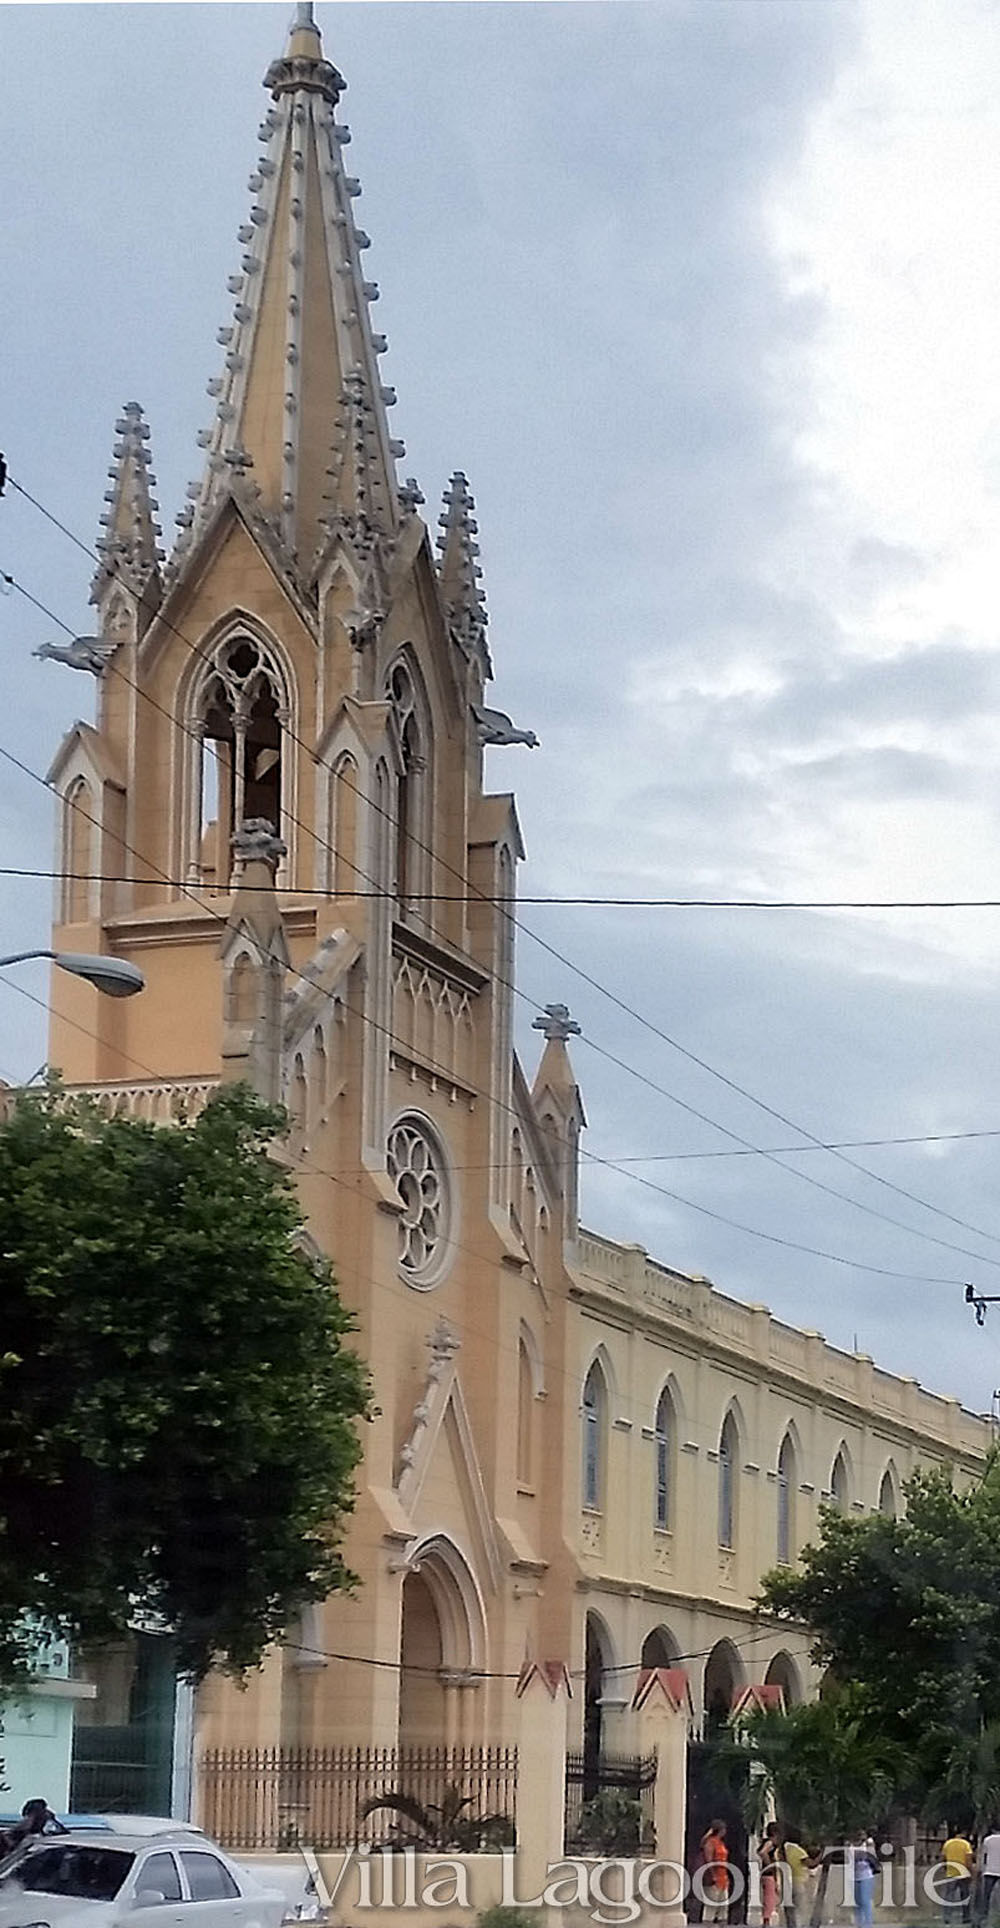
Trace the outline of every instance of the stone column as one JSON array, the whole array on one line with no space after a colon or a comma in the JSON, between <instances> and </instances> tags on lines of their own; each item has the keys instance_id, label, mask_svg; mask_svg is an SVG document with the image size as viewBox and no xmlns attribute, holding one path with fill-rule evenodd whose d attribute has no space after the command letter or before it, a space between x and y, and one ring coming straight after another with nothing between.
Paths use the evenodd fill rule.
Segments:
<instances>
[{"instance_id":1,"label":"stone column","mask_svg":"<svg viewBox=\"0 0 1000 1928\"><path fill-rule=\"evenodd\" d=\"M521 1895L540 1895L546 1884L547 1869L562 1858L564 1832L567 1706L572 1693L568 1671L563 1661L532 1662L523 1667L516 1689L519 1706L518 1779L517 1792L517 1889Z\"/></svg>"},{"instance_id":2,"label":"stone column","mask_svg":"<svg viewBox=\"0 0 1000 1928\"><path fill-rule=\"evenodd\" d=\"M678 1872L664 1873L659 1882L662 1899L667 1905L657 1912L665 1928L681 1928L685 1921L683 1899L687 1798L687 1752L691 1714L691 1703L688 1679L681 1668L642 1670L633 1700L640 1753L655 1755L657 1763L653 1817L657 1860L674 1864Z\"/></svg>"}]
</instances>

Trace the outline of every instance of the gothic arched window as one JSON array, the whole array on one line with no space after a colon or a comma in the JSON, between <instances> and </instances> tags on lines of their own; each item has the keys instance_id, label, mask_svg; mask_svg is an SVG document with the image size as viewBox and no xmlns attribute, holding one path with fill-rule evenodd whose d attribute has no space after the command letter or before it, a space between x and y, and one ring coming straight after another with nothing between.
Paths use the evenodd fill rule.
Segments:
<instances>
[{"instance_id":1,"label":"gothic arched window","mask_svg":"<svg viewBox=\"0 0 1000 1928\"><path fill-rule=\"evenodd\" d=\"M671 1496L674 1431L674 1417L672 1403L668 1389L663 1387L657 1403L654 1421L654 1445L655 1453L654 1522L657 1529L668 1530L671 1522Z\"/></svg>"},{"instance_id":2,"label":"gothic arched window","mask_svg":"<svg viewBox=\"0 0 1000 1928\"><path fill-rule=\"evenodd\" d=\"M533 1367L526 1339L522 1336L519 1341L518 1352L518 1417L517 1440L517 1480L519 1487L528 1488L532 1487L533 1465L533 1409L535 1392Z\"/></svg>"},{"instance_id":3,"label":"gothic arched window","mask_svg":"<svg viewBox=\"0 0 1000 1928\"><path fill-rule=\"evenodd\" d=\"M93 792L83 776L75 780L66 793L64 819L64 920L71 924L86 921L90 915L92 885L91 874L95 868L93 860L96 843Z\"/></svg>"},{"instance_id":4,"label":"gothic arched window","mask_svg":"<svg viewBox=\"0 0 1000 1928\"><path fill-rule=\"evenodd\" d=\"M360 875L357 859L357 839L359 788L359 773L357 764L350 753L345 752L334 765L329 781L329 812L328 831L330 888L337 897L351 897L358 891Z\"/></svg>"},{"instance_id":5,"label":"gothic arched window","mask_svg":"<svg viewBox=\"0 0 1000 1928\"><path fill-rule=\"evenodd\" d=\"M831 1481L831 1494L833 1507L840 1513L847 1513L850 1497L848 1470L844 1453L841 1449L837 1454L832 1470Z\"/></svg>"},{"instance_id":6,"label":"gothic arched window","mask_svg":"<svg viewBox=\"0 0 1000 1928\"><path fill-rule=\"evenodd\" d=\"M607 1405L607 1392L605 1378L599 1363L595 1360L588 1372L584 1385L582 1403L583 1435L582 1494L584 1507L591 1510L601 1510L603 1499L606 1450L605 1441Z\"/></svg>"},{"instance_id":7,"label":"gothic arched window","mask_svg":"<svg viewBox=\"0 0 1000 1928\"><path fill-rule=\"evenodd\" d=\"M797 1475L795 1449L790 1435L786 1434L782 1442L777 1467L777 1560L780 1565L791 1564L795 1551L794 1511L795 1507L795 1490Z\"/></svg>"},{"instance_id":8,"label":"gothic arched window","mask_svg":"<svg viewBox=\"0 0 1000 1928\"><path fill-rule=\"evenodd\" d=\"M283 739L288 717L282 678L268 651L255 637L242 633L226 637L212 653L212 665L201 685L194 726L200 739L200 755L193 801L197 825L189 858L189 874L196 880L227 890L230 876L230 844L235 831L248 820L265 820L280 835L283 803Z\"/></svg>"},{"instance_id":9,"label":"gothic arched window","mask_svg":"<svg viewBox=\"0 0 1000 1928\"><path fill-rule=\"evenodd\" d=\"M737 1489L736 1478L739 1450L739 1442L736 1424L732 1412L728 1412L723 1424L718 1451L718 1543L723 1549L732 1550L735 1545L737 1522Z\"/></svg>"},{"instance_id":10,"label":"gothic arched window","mask_svg":"<svg viewBox=\"0 0 1000 1928\"><path fill-rule=\"evenodd\" d=\"M429 826L427 819L429 745L425 705L416 675L404 655L391 666L385 688L393 713L397 753L394 859L394 889L401 914L411 907L424 893Z\"/></svg>"},{"instance_id":11,"label":"gothic arched window","mask_svg":"<svg viewBox=\"0 0 1000 1928\"><path fill-rule=\"evenodd\" d=\"M883 1475L880 1486L878 1510L882 1516L895 1520L898 1516L898 1510L895 1486L891 1470L887 1468Z\"/></svg>"}]
</instances>

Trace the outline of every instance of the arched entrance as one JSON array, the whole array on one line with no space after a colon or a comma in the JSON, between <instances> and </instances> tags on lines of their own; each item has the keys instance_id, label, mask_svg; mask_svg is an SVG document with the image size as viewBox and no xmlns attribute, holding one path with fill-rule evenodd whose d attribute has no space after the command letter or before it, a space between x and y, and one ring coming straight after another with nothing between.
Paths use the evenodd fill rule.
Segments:
<instances>
[{"instance_id":1,"label":"arched entrance","mask_svg":"<svg viewBox=\"0 0 1000 1928\"><path fill-rule=\"evenodd\" d=\"M644 1639L641 1652L640 1663L642 1669L669 1669L677 1666L677 1657L680 1651L679 1645L666 1627L658 1626L650 1631Z\"/></svg>"},{"instance_id":2,"label":"arched entrance","mask_svg":"<svg viewBox=\"0 0 1000 1928\"><path fill-rule=\"evenodd\" d=\"M728 1724L736 1695L745 1682L744 1670L738 1650L729 1639L722 1639L712 1648L705 1665L703 1680L703 1739L692 1743L688 1751L688 1823L687 1844L688 1866L692 1866L705 1830L713 1819L725 1820L730 1861L746 1881L747 1867L747 1839L744 1815L747 1773L735 1777ZM733 1918L743 1918L737 1908Z\"/></svg>"},{"instance_id":3,"label":"arched entrance","mask_svg":"<svg viewBox=\"0 0 1000 1928\"><path fill-rule=\"evenodd\" d=\"M440 1622L432 1593L422 1573L414 1570L406 1575L402 1588L401 1665L399 1696L399 1736L401 1745L424 1745L445 1740L445 1696L442 1678L443 1646Z\"/></svg>"},{"instance_id":4,"label":"arched entrance","mask_svg":"<svg viewBox=\"0 0 1000 1928\"><path fill-rule=\"evenodd\" d=\"M399 1706L399 1741L402 1746L454 1745L475 1740L466 1700L486 1663L485 1619L476 1582L460 1550L446 1536L436 1536L413 1550L403 1577L401 1607Z\"/></svg>"},{"instance_id":5,"label":"arched entrance","mask_svg":"<svg viewBox=\"0 0 1000 1928\"><path fill-rule=\"evenodd\" d=\"M773 1657L768 1666L765 1677L765 1684L780 1686L783 1692L786 1710L800 1704L803 1697L802 1686L798 1668L792 1657L782 1649Z\"/></svg>"},{"instance_id":6,"label":"arched entrance","mask_svg":"<svg viewBox=\"0 0 1000 1928\"><path fill-rule=\"evenodd\" d=\"M716 1643L708 1657L705 1668L703 1700L704 1708L704 1723L706 1736L724 1726L730 1716L737 1691L744 1683L742 1665L736 1649L729 1640L724 1639Z\"/></svg>"},{"instance_id":7,"label":"arched entrance","mask_svg":"<svg viewBox=\"0 0 1000 1928\"><path fill-rule=\"evenodd\" d=\"M587 1612L585 1628L583 1766L583 1798L588 1801L599 1789L600 1763L603 1748L603 1712L602 1705L607 1670L610 1665L610 1645L606 1629L596 1613Z\"/></svg>"}]
</instances>

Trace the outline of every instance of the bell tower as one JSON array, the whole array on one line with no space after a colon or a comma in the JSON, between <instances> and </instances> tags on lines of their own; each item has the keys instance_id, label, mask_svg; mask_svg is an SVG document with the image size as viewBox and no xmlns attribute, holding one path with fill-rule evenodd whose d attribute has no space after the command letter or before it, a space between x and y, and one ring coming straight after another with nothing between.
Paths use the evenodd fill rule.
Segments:
<instances>
[{"instance_id":1,"label":"bell tower","mask_svg":"<svg viewBox=\"0 0 1000 1928\"><path fill-rule=\"evenodd\" d=\"M212 1681L199 1700L206 1740L313 1743L327 1733L388 1743L435 1715L454 1743L510 1726L502 1695L534 1643L546 1539L559 1545L562 1370L546 1358L563 1342L563 1239L575 1235L575 1135L582 1117L568 1068L550 1041L537 1107L512 1047L515 880L523 850L513 796L484 788L484 750L537 740L484 700L492 672L474 496L462 470L452 472L432 542L417 482L396 476L403 448L388 426L395 395L379 373L387 343L370 322L379 290L362 265L370 242L355 218L361 183L346 170L350 131L338 115L346 83L325 53L310 5L297 6L283 53L270 65L247 221L240 227L199 478L189 485L171 554L160 553L147 424L132 402L120 416L94 595L101 631L87 662L98 683L98 723L74 725L54 761L65 883L53 946L132 957L147 979L143 996L93 1011L67 979L54 992L50 1057L70 1083L103 1087L116 1107L163 1119L239 1077L288 1111L285 1151L315 1246L329 1256L374 1376L378 1417L366 1433L364 1476L347 1559L363 1580L357 1601L338 1600L312 1618L309 1645L359 1656L338 1682L288 1653L243 1697ZM445 1673L433 1695L402 1695L394 1672L401 1650L438 1651ZM503 1416L517 1400L533 1402L514 1429Z\"/></svg>"}]
</instances>

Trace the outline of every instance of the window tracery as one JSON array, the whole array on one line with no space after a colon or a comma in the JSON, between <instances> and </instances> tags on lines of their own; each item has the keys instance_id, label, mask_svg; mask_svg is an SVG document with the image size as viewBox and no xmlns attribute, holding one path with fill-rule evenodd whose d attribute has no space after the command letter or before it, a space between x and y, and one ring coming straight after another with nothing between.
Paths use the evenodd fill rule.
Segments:
<instances>
[{"instance_id":1,"label":"window tracery","mask_svg":"<svg viewBox=\"0 0 1000 1928\"><path fill-rule=\"evenodd\" d=\"M393 886L401 914L419 904L425 887L428 834L427 814L428 784L428 733L425 716L425 704L415 673L403 654L391 666L386 679L386 694L392 708L398 759L396 794Z\"/></svg>"},{"instance_id":2,"label":"window tracery","mask_svg":"<svg viewBox=\"0 0 1000 1928\"><path fill-rule=\"evenodd\" d=\"M584 1508L589 1511L601 1510L603 1504L606 1443L607 1392L605 1379L599 1363L596 1359L590 1367L584 1384L582 1402L583 1437L582 1442L582 1498Z\"/></svg>"},{"instance_id":3,"label":"window tracery","mask_svg":"<svg viewBox=\"0 0 1000 1928\"><path fill-rule=\"evenodd\" d=\"M387 1170L403 1205L399 1221L399 1266L405 1277L416 1286L427 1287L436 1282L446 1255L450 1212L449 1190L444 1158L435 1136L421 1119L409 1115L395 1122L389 1134L387 1148Z\"/></svg>"},{"instance_id":4,"label":"window tracery","mask_svg":"<svg viewBox=\"0 0 1000 1928\"><path fill-rule=\"evenodd\" d=\"M658 1530L665 1531L671 1527L671 1512L673 1457L675 1426L673 1408L669 1390L665 1385L658 1399L654 1420L655 1476L654 1522Z\"/></svg>"},{"instance_id":5,"label":"window tracery","mask_svg":"<svg viewBox=\"0 0 1000 1928\"><path fill-rule=\"evenodd\" d=\"M193 797L195 826L188 870L194 880L227 889L230 881L230 848L233 835L242 823L255 818L265 820L280 834L284 794L284 734L289 719L283 679L270 653L257 638L241 630L224 638L213 651L211 665L201 684L195 710L195 730L200 741Z\"/></svg>"}]
</instances>

